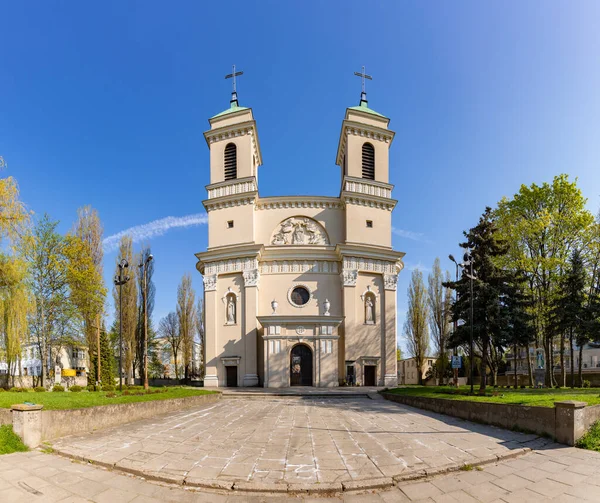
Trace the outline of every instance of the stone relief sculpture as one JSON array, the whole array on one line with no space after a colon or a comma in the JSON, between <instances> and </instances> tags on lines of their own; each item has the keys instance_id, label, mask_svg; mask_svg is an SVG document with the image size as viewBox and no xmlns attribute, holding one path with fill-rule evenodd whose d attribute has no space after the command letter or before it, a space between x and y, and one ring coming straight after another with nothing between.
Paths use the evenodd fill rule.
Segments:
<instances>
[{"instance_id":1,"label":"stone relief sculpture","mask_svg":"<svg viewBox=\"0 0 600 503\"><path fill-rule=\"evenodd\" d=\"M290 217L279 224L272 236L271 245L329 245L329 240L326 231L319 223L307 217Z\"/></svg>"}]
</instances>

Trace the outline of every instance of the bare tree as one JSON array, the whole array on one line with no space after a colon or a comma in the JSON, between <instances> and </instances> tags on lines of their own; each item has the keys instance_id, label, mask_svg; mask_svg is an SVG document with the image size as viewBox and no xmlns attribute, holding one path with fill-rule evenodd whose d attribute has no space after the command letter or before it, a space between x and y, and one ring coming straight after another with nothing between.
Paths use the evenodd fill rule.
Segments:
<instances>
[{"instance_id":1,"label":"bare tree","mask_svg":"<svg viewBox=\"0 0 600 503\"><path fill-rule=\"evenodd\" d=\"M428 275L428 294L429 316L429 323L435 348L440 366L439 371L439 384L442 385L445 373L445 367L447 359L446 352L446 347L448 339L450 335L450 326L452 293L450 289L443 286L443 282L450 282L450 277L447 271L445 281L440 265L440 260L436 257L433 266L431 274Z\"/></svg>"},{"instance_id":2,"label":"bare tree","mask_svg":"<svg viewBox=\"0 0 600 503\"><path fill-rule=\"evenodd\" d=\"M178 288L177 299L177 314L179 322L179 327L182 344L183 358L185 379L187 383L190 374L193 357L193 350L194 336L196 329L196 318L195 293L192 287L192 279L190 274L184 275Z\"/></svg>"},{"instance_id":3,"label":"bare tree","mask_svg":"<svg viewBox=\"0 0 600 503\"><path fill-rule=\"evenodd\" d=\"M130 280L122 286L122 324L123 347L124 359L124 368L128 384L133 384L133 366L136 350L136 333L138 321L138 289L136 279L137 265L134 261L132 238L129 236L122 236L119 247L119 253L116 260L116 274L118 274L118 263L123 259L127 260L129 264L129 269L128 273ZM113 290L114 303L116 312L115 319L119 321L119 287L115 287Z\"/></svg>"},{"instance_id":4,"label":"bare tree","mask_svg":"<svg viewBox=\"0 0 600 503\"><path fill-rule=\"evenodd\" d=\"M423 280L423 275L421 271L417 269L412 272L411 281L408 291L408 309L407 316L404 327L405 336L407 340L409 352L415 359L418 374L419 384L423 383L423 365L429 349L429 338L428 323L429 311L427 290Z\"/></svg>"},{"instance_id":5,"label":"bare tree","mask_svg":"<svg viewBox=\"0 0 600 503\"><path fill-rule=\"evenodd\" d=\"M205 318L204 299L200 297L198 300L196 318L196 331L198 339L199 344L201 349L201 361L202 369L198 369L198 373L203 377L204 369L205 340Z\"/></svg>"},{"instance_id":6,"label":"bare tree","mask_svg":"<svg viewBox=\"0 0 600 503\"><path fill-rule=\"evenodd\" d=\"M178 357L182 342L181 334L179 326L179 320L177 314L174 312L170 312L167 316L161 319L159 323L159 334L168 341L170 349L173 355L175 370L175 376L178 381L179 379L179 372Z\"/></svg>"}]
</instances>

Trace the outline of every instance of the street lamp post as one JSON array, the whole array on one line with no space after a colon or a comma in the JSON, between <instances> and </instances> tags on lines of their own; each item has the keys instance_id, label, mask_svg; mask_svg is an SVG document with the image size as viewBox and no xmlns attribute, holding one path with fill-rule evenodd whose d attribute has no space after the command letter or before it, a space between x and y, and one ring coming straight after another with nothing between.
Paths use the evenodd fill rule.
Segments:
<instances>
[{"instance_id":1,"label":"street lamp post","mask_svg":"<svg viewBox=\"0 0 600 503\"><path fill-rule=\"evenodd\" d=\"M119 307L120 305L119 314L120 318L119 323L119 388L122 392L122 376L123 372L122 359L122 346L123 348L122 339L122 286L130 280L130 276L124 276L124 270L129 267L128 261L123 258L118 265L119 269L119 275L114 277L114 284L119 287Z\"/></svg>"},{"instance_id":2,"label":"street lamp post","mask_svg":"<svg viewBox=\"0 0 600 503\"><path fill-rule=\"evenodd\" d=\"M459 273L459 263L455 259L451 253L448 258L455 263L455 269L456 267L455 276L455 283L458 283ZM458 369L454 369L454 385L458 388ZM454 319L453 326L454 334L456 334L458 325L457 319ZM455 289L455 302L459 301L458 300L458 291L459 290ZM452 351L453 356L456 356L455 351L456 353L456 345Z\"/></svg>"},{"instance_id":3,"label":"street lamp post","mask_svg":"<svg viewBox=\"0 0 600 503\"><path fill-rule=\"evenodd\" d=\"M144 387L147 391L149 387L148 382L148 347L147 324L147 273L148 263L153 260L153 255L148 255L144 262L140 263L139 266L142 270L143 284L142 288L143 294L144 325Z\"/></svg>"},{"instance_id":4,"label":"street lamp post","mask_svg":"<svg viewBox=\"0 0 600 503\"><path fill-rule=\"evenodd\" d=\"M474 275L473 272L473 260L472 255L468 252L466 252L463 257L464 263L460 266L465 267L470 266L470 274L468 273L466 274L470 281L470 378L471 384L470 391L472 395L474 391L473 380L473 320L474 316L473 311L474 311L473 286ZM485 376L481 376L482 380Z\"/></svg>"}]
</instances>

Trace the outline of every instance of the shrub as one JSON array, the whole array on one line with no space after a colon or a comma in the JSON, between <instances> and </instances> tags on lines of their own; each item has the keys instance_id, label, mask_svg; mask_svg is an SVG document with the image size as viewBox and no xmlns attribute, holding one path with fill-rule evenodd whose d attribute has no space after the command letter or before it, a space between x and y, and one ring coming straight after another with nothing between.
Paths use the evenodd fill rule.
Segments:
<instances>
[{"instance_id":1,"label":"shrub","mask_svg":"<svg viewBox=\"0 0 600 503\"><path fill-rule=\"evenodd\" d=\"M131 392L128 390L124 390L122 393L123 396L127 396L131 395Z\"/></svg>"},{"instance_id":2,"label":"shrub","mask_svg":"<svg viewBox=\"0 0 600 503\"><path fill-rule=\"evenodd\" d=\"M5 392L6 390L4 388L0 387L0 392Z\"/></svg>"},{"instance_id":3,"label":"shrub","mask_svg":"<svg viewBox=\"0 0 600 503\"><path fill-rule=\"evenodd\" d=\"M115 398L117 396L114 392L110 392L106 394L106 397L109 398Z\"/></svg>"},{"instance_id":4,"label":"shrub","mask_svg":"<svg viewBox=\"0 0 600 503\"><path fill-rule=\"evenodd\" d=\"M69 391L74 392L81 392L83 388L83 387L78 385L74 385L69 388Z\"/></svg>"},{"instance_id":5,"label":"shrub","mask_svg":"<svg viewBox=\"0 0 600 503\"><path fill-rule=\"evenodd\" d=\"M520 387L521 389L525 389L527 387L525 385L521 385Z\"/></svg>"},{"instance_id":6,"label":"shrub","mask_svg":"<svg viewBox=\"0 0 600 503\"><path fill-rule=\"evenodd\" d=\"M13 387L8 391L15 392L24 392L26 391L25 388L19 387Z\"/></svg>"},{"instance_id":7,"label":"shrub","mask_svg":"<svg viewBox=\"0 0 600 503\"><path fill-rule=\"evenodd\" d=\"M65 390L65 389L62 385L56 384L55 384L52 390L54 392L64 392Z\"/></svg>"},{"instance_id":8,"label":"shrub","mask_svg":"<svg viewBox=\"0 0 600 503\"><path fill-rule=\"evenodd\" d=\"M96 387L95 386L90 384L91 385L87 385L86 388L88 392L92 392L96 391Z\"/></svg>"},{"instance_id":9,"label":"shrub","mask_svg":"<svg viewBox=\"0 0 600 503\"><path fill-rule=\"evenodd\" d=\"M591 387L591 383L590 380L583 380L582 385L583 388L589 388Z\"/></svg>"},{"instance_id":10,"label":"shrub","mask_svg":"<svg viewBox=\"0 0 600 503\"><path fill-rule=\"evenodd\" d=\"M139 391L144 389L143 386L128 385L127 388L130 391Z\"/></svg>"},{"instance_id":11,"label":"shrub","mask_svg":"<svg viewBox=\"0 0 600 503\"><path fill-rule=\"evenodd\" d=\"M116 388L115 387L114 385L107 384L102 386L102 391L114 392Z\"/></svg>"},{"instance_id":12,"label":"shrub","mask_svg":"<svg viewBox=\"0 0 600 503\"><path fill-rule=\"evenodd\" d=\"M37 386L39 387L35 387L34 390L36 392L46 392L46 388L45 387Z\"/></svg>"}]
</instances>

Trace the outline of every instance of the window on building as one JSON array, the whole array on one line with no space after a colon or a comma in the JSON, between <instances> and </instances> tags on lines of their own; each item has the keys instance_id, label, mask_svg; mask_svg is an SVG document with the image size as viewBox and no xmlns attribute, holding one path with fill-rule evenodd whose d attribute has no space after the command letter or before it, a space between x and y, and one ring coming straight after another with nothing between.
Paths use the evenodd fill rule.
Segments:
<instances>
[{"instance_id":1,"label":"window on building","mask_svg":"<svg viewBox=\"0 0 600 503\"><path fill-rule=\"evenodd\" d=\"M310 292L304 287L300 286L294 288L291 293L290 299L293 304L297 306L302 306L308 303L310 299Z\"/></svg>"},{"instance_id":2,"label":"window on building","mask_svg":"<svg viewBox=\"0 0 600 503\"><path fill-rule=\"evenodd\" d=\"M234 222L235 221L231 220L227 222L227 228L233 228L234 226Z\"/></svg>"},{"instance_id":3,"label":"window on building","mask_svg":"<svg viewBox=\"0 0 600 503\"><path fill-rule=\"evenodd\" d=\"M428 360L428 364L430 367L433 366L433 360Z\"/></svg>"},{"instance_id":4,"label":"window on building","mask_svg":"<svg viewBox=\"0 0 600 503\"><path fill-rule=\"evenodd\" d=\"M225 147L224 158L224 176L225 180L231 180L237 178L237 149L235 144L230 143Z\"/></svg>"},{"instance_id":5,"label":"window on building","mask_svg":"<svg viewBox=\"0 0 600 503\"><path fill-rule=\"evenodd\" d=\"M364 143L362 147L362 178L371 180L375 180L375 154L373 145L369 143Z\"/></svg>"},{"instance_id":6,"label":"window on building","mask_svg":"<svg viewBox=\"0 0 600 503\"><path fill-rule=\"evenodd\" d=\"M366 227L369 228L373 228L373 221L371 220L367 220L366 223Z\"/></svg>"}]
</instances>

